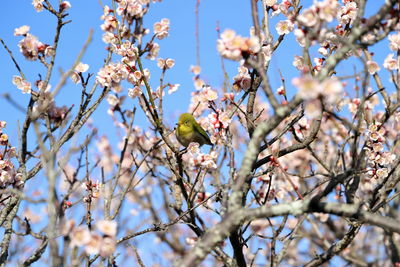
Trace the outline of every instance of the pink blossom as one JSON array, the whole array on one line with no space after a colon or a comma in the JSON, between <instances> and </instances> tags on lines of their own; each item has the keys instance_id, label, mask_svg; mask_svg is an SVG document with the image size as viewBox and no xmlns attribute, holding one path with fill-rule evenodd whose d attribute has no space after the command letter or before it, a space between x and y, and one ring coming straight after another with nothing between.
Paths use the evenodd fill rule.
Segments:
<instances>
[{"instance_id":1,"label":"pink blossom","mask_svg":"<svg viewBox=\"0 0 400 267\"><path fill-rule=\"evenodd\" d=\"M327 0L320 2L316 2L316 7L318 10L318 14L320 19L325 21L327 22L331 22L337 16L339 5L337 0Z\"/></svg>"},{"instance_id":2,"label":"pink blossom","mask_svg":"<svg viewBox=\"0 0 400 267\"><path fill-rule=\"evenodd\" d=\"M90 255L97 254L99 254L102 244L103 238L99 235L95 233L92 233L91 232L89 241L86 243L85 248L85 252Z\"/></svg>"},{"instance_id":3,"label":"pink blossom","mask_svg":"<svg viewBox=\"0 0 400 267\"><path fill-rule=\"evenodd\" d=\"M150 46L151 47L150 50L146 56L146 58L151 59L149 60L153 60L158 56L159 52L160 49L159 44L155 43L151 43Z\"/></svg>"},{"instance_id":4,"label":"pink blossom","mask_svg":"<svg viewBox=\"0 0 400 267\"><path fill-rule=\"evenodd\" d=\"M127 69L123 64L119 63L111 63L100 69L96 77L96 79L103 87L107 86L108 87L112 87L113 89L118 87L121 81L126 79L129 73Z\"/></svg>"},{"instance_id":5,"label":"pink blossom","mask_svg":"<svg viewBox=\"0 0 400 267\"><path fill-rule=\"evenodd\" d=\"M118 24L117 21L116 17L112 15L109 15L104 18L104 22L100 27L103 31L108 32L112 32L117 29Z\"/></svg>"},{"instance_id":6,"label":"pink blossom","mask_svg":"<svg viewBox=\"0 0 400 267\"><path fill-rule=\"evenodd\" d=\"M385 59L383 64L384 68L388 69L389 70L395 70L399 69L399 65L397 60L393 58L394 54L389 54Z\"/></svg>"},{"instance_id":7,"label":"pink blossom","mask_svg":"<svg viewBox=\"0 0 400 267\"><path fill-rule=\"evenodd\" d=\"M12 82L17 88L21 90L23 94L30 93L31 93L31 84L27 81L22 78L23 77L17 76L13 76Z\"/></svg>"},{"instance_id":8,"label":"pink blossom","mask_svg":"<svg viewBox=\"0 0 400 267\"><path fill-rule=\"evenodd\" d=\"M322 89L318 81L313 78L314 77L308 76L304 76L299 78L295 78L292 80L292 84L298 88L300 90L298 92L301 97L306 100L310 99L314 99L321 93Z\"/></svg>"},{"instance_id":9,"label":"pink blossom","mask_svg":"<svg viewBox=\"0 0 400 267\"><path fill-rule=\"evenodd\" d=\"M140 96L142 93L142 89L138 86L136 86L133 88L128 89L128 96L132 98L134 98Z\"/></svg>"},{"instance_id":10,"label":"pink blossom","mask_svg":"<svg viewBox=\"0 0 400 267\"><path fill-rule=\"evenodd\" d=\"M29 31L30 30L30 26L24 25L20 27L15 29L14 32L14 36L22 36L26 35Z\"/></svg>"},{"instance_id":11,"label":"pink blossom","mask_svg":"<svg viewBox=\"0 0 400 267\"><path fill-rule=\"evenodd\" d=\"M349 1L350 2L346 2L345 5L340 8L340 10L337 15L337 18L341 24L352 24L355 19L357 15L358 10L357 5L355 2Z\"/></svg>"},{"instance_id":12,"label":"pink blossom","mask_svg":"<svg viewBox=\"0 0 400 267\"><path fill-rule=\"evenodd\" d=\"M389 46L391 50L396 52L400 50L400 32L396 33L398 34L393 34L388 36L389 42Z\"/></svg>"},{"instance_id":13,"label":"pink blossom","mask_svg":"<svg viewBox=\"0 0 400 267\"><path fill-rule=\"evenodd\" d=\"M201 67L197 65L192 66L194 65L190 66L190 72L191 72L196 75L199 75L201 71Z\"/></svg>"},{"instance_id":14,"label":"pink blossom","mask_svg":"<svg viewBox=\"0 0 400 267\"><path fill-rule=\"evenodd\" d=\"M374 61L369 60L369 61L366 62L368 71L371 75L373 75L380 70L380 68L378 64Z\"/></svg>"},{"instance_id":15,"label":"pink blossom","mask_svg":"<svg viewBox=\"0 0 400 267\"><path fill-rule=\"evenodd\" d=\"M110 256L115 252L116 248L116 241L114 238L108 237L104 237L106 238L103 238L100 249L100 256L104 258L106 258Z\"/></svg>"},{"instance_id":16,"label":"pink blossom","mask_svg":"<svg viewBox=\"0 0 400 267\"><path fill-rule=\"evenodd\" d=\"M205 87L202 93L205 99L205 100L210 101L216 100L218 97L218 95L216 91L212 89L210 88L212 87Z\"/></svg>"},{"instance_id":17,"label":"pink blossom","mask_svg":"<svg viewBox=\"0 0 400 267\"><path fill-rule=\"evenodd\" d=\"M43 9L43 1L45 0L33 0L32 3L32 4L34 7L34 8L37 12L41 12Z\"/></svg>"},{"instance_id":18,"label":"pink blossom","mask_svg":"<svg viewBox=\"0 0 400 267\"><path fill-rule=\"evenodd\" d=\"M43 52L44 48L44 44L39 41L36 37L28 33L27 33L24 39L23 39L17 44L20 48L20 52L24 55L26 59L33 61L38 59L39 52Z\"/></svg>"},{"instance_id":19,"label":"pink blossom","mask_svg":"<svg viewBox=\"0 0 400 267\"><path fill-rule=\"evenodd\" d=\"M306 69L306 64L305 66L304 58L301 56L295 56L292 64L294 64L292 65L298 69L298 70L303 71Z\"/></svg>"},{"instance_id":20,"label":"pink blossom","mask_svg":"<svg viewBox=\"0 0 400 267\"><path fill-rule=\"evenodd\" d=\"M101 220L96 223L96 228L102 233L106 235L114 238L117 232L117 224L115 221L105 220Z\"/></svg>"},{"instance_id":21,"label":"pink blossom","mask_svg":"<svg viewBox=\"0 0 400 267\"><path fill-rule=\"evenodd\" d=\"M173 92L177 91L180 86L180 84L170 84L169 87L168 94L172 94Z\"/></svg>"},{"instance_id":22,"label":"pink blossom","mask_svg":"<svg viewBox=\"0 0 400 267\"><path fill-rule=\"evenodd\" d=\"M233 60L238 60L242 59L244 54L250 55L259 52L261 48L259 42L258 37L254 36L247 38L242 37L236 34L233 30L227 29L222 33L220 38L217 42L217 49L221 56Z\"/></svg>"},{"instance_id":23,"label":"pink blossom","mask_svg":"<svg viewBox=\"0 0 400 267\"><path fill-rule=\"evenodd\" d=\"M153 27L154 33L159 40L161 40L167 37L168 37L170 28L169 23L170 23L168 19L165 18L160 21L161 22L156 22Z\"/></svg>"},{"instance_id":24,"label":"pink blossom","mask_svg":"<svg viewBox=\"0 0 400 267\"><path fill-rule=\"evenodd\" d=\"M294 24L289 20L282 20L277 23L275 28L279 35L289 34L294 28Z\"/></svg>"},{"instance_id":25,"label":"pink blossom","mask_svg":"<svg viewBox=\"0 0 400 267\"><path fill-rule=\"evenodd\" d=\"M71 5L69 1L64 1L60 4L60 8L64 11L67 10L71 8Z\"/></svg>"},{"instance_id":26,"label":"pink blossom","mask_svg":"<svg viewBox=\"0 0 400 267\"><path fill-rule=\"evenodd\" d=\"M304 10L297 18L298 22L302 25L306 26L307 27L312 27L316 26L318 22L319 22L317 13L316 12L315 6L313 6L309 8ZM284 33L277 32L281 35ZM289 32L285 33L286 34L290 32L290 29Z\"/></svg>"},{"instance_id":27,"label":"pink blossom","mask_svg":"<svg viewBox=\"0 0 400 267\"><path fill-rule=\"evenodd\" d=\"M134 64L135 60L136 61L138 54L138 48L128 40L125 41L121 44L123 45L114 45L114 47L116 51L117 54L123 57L121 61L125 63Z\"/></svg>"},{"instance_id":28,"label":"pink blossom","mask_svg":"<svg viewBox=\"0 0 400 267\"><path fill-rule=\"evenodd\" d=\"M71 243L70 243L72 247L77 246L83 246L89 242L91 238L91 235L89 231L86 226L80 226L76 228L70 233Z\"/></svg>"}]
</instances>

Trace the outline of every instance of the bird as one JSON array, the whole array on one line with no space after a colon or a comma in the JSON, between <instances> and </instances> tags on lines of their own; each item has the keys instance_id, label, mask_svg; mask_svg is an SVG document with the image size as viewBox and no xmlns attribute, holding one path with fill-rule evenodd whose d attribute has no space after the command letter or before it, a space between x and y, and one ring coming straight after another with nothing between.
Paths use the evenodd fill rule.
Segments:
<instances>
[{"instance_id":1,"label":"bird","mask_svg":"<svg viewBox=\"0 0 400 267\"><path fill-rule=\"evenodd\" d=\"M205 144L209 145L213 145L208 135L204 129L199 125L193 116L189 113L184 113L180 115L177 125L177 128L175 133L178 141L186 148L191 142L197 142L201 146Z\"/></svg>"}]
</instances>

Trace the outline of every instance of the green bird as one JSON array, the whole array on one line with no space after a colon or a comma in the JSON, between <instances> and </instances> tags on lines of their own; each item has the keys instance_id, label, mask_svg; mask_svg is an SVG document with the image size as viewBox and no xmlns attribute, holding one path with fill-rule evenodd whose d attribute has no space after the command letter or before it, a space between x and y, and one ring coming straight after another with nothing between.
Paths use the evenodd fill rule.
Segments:
<instances>
[{"instance_id":1,"label":"green bird","mask_svg":"<svg viewBox=\"0 0 400 267\"><path fill-rule=\"evenodd\" d=\"M186 148L191 142L197 142L201 146L204 144L212 145L211 141L205 130L199 125L193 116L189 113L184 113L180 115L179 120L177 124L176 135L178 141Z\"/></svg>"}]
</instances>

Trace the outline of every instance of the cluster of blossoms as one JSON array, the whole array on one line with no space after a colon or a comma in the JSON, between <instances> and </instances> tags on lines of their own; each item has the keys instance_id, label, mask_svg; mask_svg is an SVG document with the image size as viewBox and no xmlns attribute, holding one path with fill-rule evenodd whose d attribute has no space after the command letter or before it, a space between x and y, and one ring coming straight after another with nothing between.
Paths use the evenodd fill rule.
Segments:
<instances>
[{"instance_id":1,"label":"cluster of blossoms","mask_svg":"<svg viewBox=\"0 0 400 267\"><path fill-rule=\"evenodd\" d=\"M240 66L239 68L238 66L238 74L232 78L235 80L232 87L234 91L239 92L242 90L247 90L250 88L251 84L251 77L249 73L249 69L244 66Z\"/></svg>"},{"instance_id":2,"label":"cluster of blossoms","mask_svg":"<svg viewBox=\"0 0 400 267\"><path fill-rule=\"evenodd\" d=\"M6 126L6 121L0 121L0 146L4 147L3 151L0 154L0 188L5 188L9 185L13 185L18 188L23 184L22 178L22 174L17 172L11 160L16 157L16 149L10 145L9 141L8 136L3 130Z\"/></svg>"},{"instance_id":3,"label":"cluster of blossoms","mask_svg":"<svg viewBox=\"0 0 400 267\"><path fill-rule=\"evenodd\" d=\"M231 119L229 116L228 112L224 111L224 112L218 109L217 108L216 112L211 113L208 115L208 119L211 126L212 125L213 130L222 131L220 130L227 129L230 123L231 123Z\"/></svg>"},{"instance_id":4,"label":"cluster of blossoms","mask_svg":"<svg viewBox=\"0 0 400 267\"><path fill-rule=\"evenodd\" d=\"M87 196L83 198L83 201L86 202L90 203L94 199L95 199L99 198L100 194L100 190L101 190L103 186L104 185L98 182L100 181L94 182L91 180L90 180L83 183L82 184L82 188L87 192Z\"/></svg>"},{"instance_id":5,"label":"cluster of blossoms","mask_svg":"<svg viewBox=\"0 0 400 267\"><path fill-rule=\"evenodd\" d=\"M216 90L212 90L210 86L204 86L201 90L193 92L192 93L191 101L188 112L192 113L194 116L198 116L202 114L209 106L209 101L213 101L217 99L218 99L218 94Z\"/></svg>"},{"instance_id":6,"label":"cluster of blossoms","mask_svg":"<svg viewBox=\"0 0 400 267\"><path fill-rule=\"evenodd\" d=\"M386 131L382 125L376 123L370 125L366 134L368 139L366 144L365 151L368 158L368 163L370 167L368 171L368 175L372 178L380 179L385 178L388 174L388 170L386 167L394 161L395 155L389 152L383 152L384 148Z\"/></svg>"},{"instance_id":7,"label":"cluster of blossoms","mask_svg":"<svg viewBox=\"0 0 400 267\"><path fill-rule=\"evenodd\" d=\"M192 168L197 168L202 167L208 169L215 169L217 168L216 161L218 157L218 153L214 151L213 151L209 154L201 153L199 148L199 144L197 143L193 143L189 144L188 149L189 153L187 153L189 158L185 160L188 160L189 164Z\"/></svg>"},{"instance_id":8,"label":"cluster of blossoms","mask_svg":"<svg viewBox=\"0 0 400 267\"><path fill-rule=\"evenodd\" d=\"M100 69L98 73L96 78L99 83L104 87L110 87L116 92L120 92L121 88L120 84L123 80L127 79L129 74L129 70L128 67L123 64L118 62L118 63L113 62Z\"/></svg>"},{"instance_id":9,"label":"cluster of blossoms","mask_svg":"<svg viewBox=\"0 0 400 267\"><path fill-rule=\"evenodd\" d=\"M236 34L234 30L226 29L221 35L217 42L217 49L221 56L229 59L237 61L247 57L260 51L261 47L260 46L259 37L253 36L246 38Z\"/></svg>"},{"instance_id":10,"label":"cluster of blossoms","mask_svg":"<svg viewBox=\"0 0 400 267\"><path fill-rule=\"evenodd\" d=\"M146 5L150 3L150 0L119 0L118 3L117 10L117 14L126 18L130 21L135 17L140 18L138 17L142 17L145 14L146 10L143 5Z\"/></svg>"},{"instance_id":11,"label":"cluster of blossoms","mask_svg":"<svg viewBox=\"0 0 400 267\"><path fill-rule=\"evenodd\" d=\"M339 4L337 0L326 0L324 1L319 1L317 2L309 8L305 9L297 18L298 24L308 27L314 27L323 22L331 22L337 15L339 11ZM345 14L345 11L343 10L342 14Z\"/></svg>"},{"instance_id":12,"label":"cluster of blossoms","mask_svg":"<svg viewBox=\"0 0 400 267\"><path fill-rule=\"evenodd\" d=\"M119 55L122 56L121 62L134 66L138 55L138 48L128 40L126 40L121 44L123 45L118 44L114 44L113 47L114 47L114 51Z\"/></svg>"},{"instance_id":13,"label":"cluster of blossoms","mask_svg":"<svg viewBox=\"0 0 400 267\"><path fill-rule=\"evenodd\" d=\"M89 255L94 255L98 254L102 257L107 258L115 252L117 243L116 241L117 225L115 221L104 220L98 221L95 225L96 229L102 234L96 233L98 232L88 230L86 226L81 226L75 227L75 223L72 219L65 224L65 225L62 231L62 234L71 238L71 247L84 247L85 252Z\"/></svg>"},{"instance_id":14,"label":"cluster of blossoms","mask_svg":"<svg viewBox=\"0 0 400 267\"><path fill-rule=\"evenodd\" d=\"M154 33L156 35L157 39L161 40L167 37L168 37L170 28L169 24L170 24L169 20L165 18L163 18L160 22L156 22L153 27Z\"/></svg>"},{"instance_id":15,"label":"cluster of blossoms","mask_svg":"<svg viewBox=\"0 0 400 267\"><path fill-rule=\"evenodd\" d=\"M48 44L44 44L39 41L37 37L29 33L30 27L26 25L14 29L14 36L25 36L18 44L20 51L24 56L27 60L34 61L41 57L46 57L53 56L55 52L54 48Z\"/></svg>"}]
</instances>

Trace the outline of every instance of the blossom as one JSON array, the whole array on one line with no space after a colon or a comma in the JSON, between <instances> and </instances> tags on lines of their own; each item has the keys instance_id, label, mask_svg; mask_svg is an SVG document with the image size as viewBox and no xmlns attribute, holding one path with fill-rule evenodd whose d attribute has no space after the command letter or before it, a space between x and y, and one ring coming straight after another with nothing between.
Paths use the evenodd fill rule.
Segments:
<instances>
[{"instance_id":1,"label":"blossom","mask_svg":"<svg viewBox=\"0 0 400 267\"><path fill-rule=\"evenodd\" d=\"M169 84L169 87L168 94L172 94L173 92L177 91L180 85L181 84Z\"/></svg>"},{"instance_id":2,"label":"blossom","mask_svg":"<svg viewBox=\"0 0 400 267\"><path fill-rule=\"evenodd\" d=\"M117 106L120 102L120 100L113 94L109 94L106 99L109 104L109 105L113 106Z\"/></svg>"},{"instance_id":3,"label":"blossom","mask_svg":"<svg viewBox=\"0 0 400 267\"><path fill-rule=\"evenodd\" d=\"M33 0L32 3L32 4L34 7L34 8L37 12L41 12L43 9L43 1L45 0Z\"/></svg>"},{"instance_id":4,"label":"blossom","mask_svg":"<svg viewBox=\"0 0 400 267\"><path fill-rule=\"evenodd\" d=\"M104 258L106 258L113 254L115 252L116 248L116 241L114 238L106 237L104 238L103 238L100 249L100 256Z\"/></svg>"},{"instance_id":5,"label":"blossom","mask_svg":"<svg viewBox=\"0 0 400 267\"><path fill-rule=\"evenodd\" d=\"M87 64L85 64L81 62L80 61L76 67L75 66L75 71L83 73L87 71L89 67L89 65Z\"/></svg>"},{"instance_id":6,"label":"blossom","mask_svg":"<svg viewBox=\"0 0 400 267\"><path fill-rule=\"evenodd\" d=\"M205 99L205 100L210 101L216 100L218 97L217 91L210 89L212 88L208 86L206 87L205 87L202 93Z\"/></svg>"},{"instance_id":7,"label":"blossom","mask_svg":"<svg viewBox=\"0 0 400 267\"><path fill-rule=\"evenodd\" d=\"M48 45L48 47L47 45L44 51L44 55L47 57L54 56L56 52L54 48L53 47Z\"/></svg>"},{"instance_id":8,"label":"blossom","mask_svg":"<svg viewBox=\"0 0 400 267\"><path fill-rule=\"evenodd\" d=\"M20 27L15 29L14 32L14 36L21 36L25 35L29 32L30 28L30 26L24 25Z\"/></svg>"},{"instance_id":9,"label":"blossom","mask_svg":"<svg viewBox=\"0 0 400 267\"><path fill-rule=\"evenodd\" d=\"M83 64L81 61L75 68L71 75L71 78L74 83L77 84L81 82L81 79L79 73L82 73L87 71L89 67L89 65L87 64Z\"/></svg>"},{"instance_id":10,"label":"blossom","mask_svg":"<svg viewBox=\"0 0 400 267\"><path fill-rule=\"evenodd\" d=\"M277 0L266 0L266 5L270 7L274 6L277 2Z\"/></svg>"},{"instance_id":11,"label":"blossom","mask_svg":"<svg viewBox=\"0 0 400 267\"><path fill-rule=\"evenodd\" d=\"M282 20L277 23L275 28L279 35L289 34L294 28L294 24L289 20Z\"/></svg>"},{"instance_id":12,"label":"blossom","mask_svg":"<svg viewBox=\"0 0 400 267\"><path fill-rule=\"evenodd\" d=\"M128 72L127 67L120 63L111 63L100 69L96 77L96 79L104 88L105 86L110 87L110 86L114 89L118 88L120 82L128 77Z\"/></svg>"},{"instance_id":13,"label":"blossom","mask_svg":"<svg viewBox=\"0 0 400 267\"><path fill-rule=\"evenodd\" d=\"M357 15L358 10L357 5L355 2L349 1L345 3L345 6L341 6L340 10L337 15L337 18L341 24L352 24L352 23L355 19Z\"/></svg>"},{"instance_id":14,"label":"blossom","mask_svg":"<svg viewBox=\"0 0 400 267\"><path fill-rule=\"evenodd\" d=\"M373 75L380 70L380 68L378 64L375 62L370 60L366 62L368 71L371 75Z\"/></svg>"},{"instance_id":15,"label":"blossom","mask_svg":"<svg viewBox=\"0 0 400 267\"><path fill-rule=\"evenodd\" d=\"M304 10L297 18L297 19L301 25L303 25L307 27L313 27L319 22L318 20L318 16L316 12L315 6L311 6L313 7ZM277 32L281 35L284 33ZM286 34L290 32L290 31L286 33Z\"/></svg>"},{"instance_id":16,"label":"blossom","mask_svg":"<svg viewBox=\"0 0 400 267\"><path fill-rule=\"evenodd\" d=\"M121 61L125 63L133 63L136 61L138 54L138 48L128 40L127 40L121 45L114 45L115 50L117 54L122 56L123 57Z\"/></svg>"},{"instance_id":17,"label":"blossom","mask_svg":"<svg viewBox=\"0 0 400 267\"><path fill-rule=\"evenodd\" d=\"M306 100L310 99L314 99L321 93L322 89L318 81L312 77L310 76L305 76L298 78L294 78L291 83L299 89L299 94L302 98Z\"/></svg>"},{"instance_id":18,"label":"blossom","mask_svg":"<svg viewBox=\"0 0 400 267\"><path fill-rule=\"evenodd\" d=\"M259 52L261 48L260 46L258 37L254 36L247 38L242 37L236 34L234 30L226 29L221 35L220 39L217 40L217 49L221 56L233 60L239 60L243 58L243 55L248 55L253 54Z\"/></svg>"},{"instance_id":19,"label":"blossom","mask_svg":"<svg viewBox=\"0 0 400 267\"><path fill-rule=\"evenodd\" d=\"M105 220L101 220L96 223L96 228L102 233L106 235L111 237L115 237L117 230L117 224L115 221Z\"/></svg>"},{"instance_id":20,"label":"blossom","mask_svg":"<svg viewBox=\"0 0 400 267\"><path fill-rule=\"evenodd\" d=\"M105 16L103 24L101 25L100 26L101 29L106 32L112 32L117 29L118 23L116 17L112 15Z\"/></svg>"},{"instance_id":21,"label":"blossom","mask_svg":"<svg viewBox=\"0 0 400 267\"><path fill-rule=\"evenodd\" d=\"M318 15L320 19L326 21L326 22L330 22L337 16L339 5L337 0L327 0L320 2L316 2L316 4L315 5L318 11Z\"/></svg>"},{"instance_id":22,"label":"blossom","mask_svg":"<svg viewBox=\"0 0 400 267\"><path fill-rule=\"evenodd\" d=\"M388 36L389 43L389 47L391 50L396 52L400 50L400 32L396 33L398 34L393 34Z\"/></svg>"},{"instance_id":23,"label":"blossom","mask_svg":"<svg viewBox=\"0 0 400 267\"><path fill-rule=\"evenodd\" d=\"M17 44L20 48L20 52L24 55L26 59L33 61L38 59L38 57L39 53L44 51L45 47L45 45L38 40L35 36L28 33L27 33L24 39L23 39Z\"/></svg>"},{"instance_id":24,"label":"blossom","mask_svg":"<svg viewBox=\"0 0 400 267\"><path fill-rule=\"evenodd\" d=\"M175 63L175 61L174 60L169 58L164 60L165 59L159 58L157 61L157 66L161 69L169 69L173 67Z\"/></svg>"},{"instance_id":25,"label":"blossom","mask_svg":"<svg viewBox=\"0 0 400 267\"><path fill-rule=\"evenodd\" d=\"M81 226L80 226L76 228L70 233L71 242L71 246L82 246L86 244L90 241L91 237L91 235L87 227Z\"/></svg>"},{"instance_id":26,"label":"blossom","mask_svg":"<svg viewBox=\"0 0 400 267\"><path fill-rule=\"evenodd\" d=\"M153 60L157 57L159 53L160 47L158 43L151 43L150 46L150 50L146 56L147 59Z\"/></svg>"},{"instance_id":27,"label":"blossom","mask_svg":"<svg viewBox=\"0 0 400 267\"><path fill-rule=\"evenodd\" d=\"M301 29L295 29L294 32L295 38L296 36L296 40L302 48L303 47L305 46L305 34L303 30Z\"/></svg>"},{"instance_id":28,"label":"blossom","mask_svg":"<svg viewBox=\"0 0 400 267\"><path fill-rule=\"evenodd\" d=\"M102 37L102 41L107 44L114 44L118 43L118 39L115 34L114 34L110 32L105 32Z\"/></svg>"},{"instance_id":29,"label":"blossom","mask_svg":"<svg viewBox=\"0 0 400 267\"><path fill-rule=\"evenodd\" d=\"M134 98L140 96L142 93L142 91L140 87L138 86L136 86L133 88L128 89L128 96L132 98Z\"/></svg>"},{"instance_id":30,"label":"blossom","mask_svg":"<svg viewBox=\"0 0 400 267\"><path fill-rule=\"evenodd\" d=\"M100 251L102 244L103 238L99 235L95 233L92 233L91 232L89 241L85 244L85 252L88 254L98 254Z\"/></svg>"},{"instance_id":31,"label":"blossom","mask_svg":"<svg viewBox=\"0 0 400 267\"><path fill-rule=\"evenodd\" d=\"M201 67L197 65L193 66L194 65L190 66L190 70L193 74L198 75L199 75L201 71Z\"/></svg>"},{"instance_id":32,"label":"blossom","mask_svg":"<svg viewBox=\"0 0 400 267\"><path fill-rule=\"evenodd\" d=\"M18 89L22 90L22 94L31 93L31 84L27 81L22 78L23 77L17 76L13 76L12 82Z\"/></svg>"},{"instance_id":33,"label":"blossom","mask_svg":"<svg viewBox=\"0 0 400 267\"><path fill-rule=\"evenodd\" d=\"M153 26L154 33L159 40L161 40L165 38L169 35L169 29L170 31L169 23L170 23L168 19L165 18L160 21L161 22L156 22Z\"/></svg>"},{"instance_id":34,"label":"blossom","mask_svg":"<svg viewBox=\"0 0 400 267\"><path fill-rule=\"evenodd\" d=\"M389 70L395 70L399 69L398 61L397 60L393 58L394 54L389 54L385 59L383 64L384 68L388 69Z\"/></svg>"},{"instance_id":35,"label":"blossom","mask_svg":"<svg viewBox=\"0 0 400 267\"><path fill-rule=\"evenodd\" d=\"M63 1L60 5L60 9L64 11L70 9L71 7L71 5L69 1Z\"/></svg>"},{"instance_id":36,"label":"blossom","mask_svg":"<svg viewBox=\"0 0 400 267\"><path fill-rule=\"evenodd\" d=\"M317 80L310 76L304 76L299 78L294 78L292 81L293 85L299 89L299 95L305 100L309 100L314 99L321 95L325 97L325 98L329 103L333 103L340 98L340 94L341 94L343 90L343 86L341 82L335 77L329 78L321 82Z\"/></svg>"},{"instance_id":37,"label":"blossom","mask_svg":"<svg viewBox=\"0 0 400 267\"><path fill-rule=\"evenodd\" d=\"M294 58L293 63L292 63L294 67L295 67L299 70L302 71L307 69L305 68L307 68L305 64L304 59L302 56L297 56L297 54Z\"/></svg>"},{"instance_id":38,"label":"blossom","mask_svg":"<svg viewBox=\"0 0 400 267\"><path fill-rule=\"evenodd\" d=\"M334 103L339 99L340 99L341 94L343 91L343 85L341 81L333 77L323 81L321 85L323 92L322 92L328 102L333 103Z\"/></svg>"},{"instance_id":39,"label":"blossom","mask_svg":"<svg viewBox=\"0 0 400 267\"><path fill-rule=\"evenodd\" d=\"M214 129L224 129L228 128L229 124L231 123L231 119L229 116L228 112L222 112L219 110L216 111L219 113L212 113L208 115L208 118Z\"/></svg>"}]
</instances>

